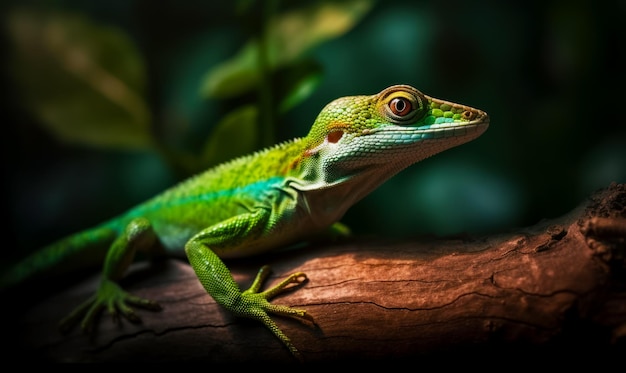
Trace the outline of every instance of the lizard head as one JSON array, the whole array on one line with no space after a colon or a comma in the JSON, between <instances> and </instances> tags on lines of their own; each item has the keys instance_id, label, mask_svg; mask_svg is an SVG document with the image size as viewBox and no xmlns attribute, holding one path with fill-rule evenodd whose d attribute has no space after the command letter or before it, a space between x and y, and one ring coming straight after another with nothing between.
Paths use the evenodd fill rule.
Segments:
<instances>
[{"instance_id":1,"label":"lizard head","mask_svg":"<svg viewBox=\"0 0 626 373\"><path fill-rule=\"evenodd\" d=\"M358 175L369 176L382 182L409 165L445 150L472 140L481 135L489 126L489 117L484 111L427 96L418 90L408 85L396 85L387 88L375 95L343 97L329 103L320 113L306 138L305 158L315 159L316 177L324 177L326 185L353 179Z\"/></svg>"}]
</instances>

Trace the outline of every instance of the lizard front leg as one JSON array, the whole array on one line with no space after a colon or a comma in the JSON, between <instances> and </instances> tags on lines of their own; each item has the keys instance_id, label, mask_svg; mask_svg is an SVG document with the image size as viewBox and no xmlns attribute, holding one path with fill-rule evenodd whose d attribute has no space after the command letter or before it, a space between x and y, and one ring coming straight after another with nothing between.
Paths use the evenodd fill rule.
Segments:
<instances>
[{"instance_id":1,"label":"lizard front leg","mask_svg":"<svg viewBox=\"0 0 626 373\"><path fill-rule=\"evenodd\" d=\"M99 314L106 308L111 315L117 320L119 313L132 322L139 322L140 318L135 313L131 305L153 310L161 310L160 306L156 302L138 297L128 293L119 286L118 282L124 275L134 258L137 251L145 251L156 248L157 238L149 221L144 218L136 218L129 222L122 233L115 240L107 252L104 264L101 281L98 289L95 294L79 306L60 322L60 328L64 333L80 320L83 331L90 332Z\"/></svg>"},{"instance_id":2,"label":"lizard front leg","mask_svg":"<svg viewBox=\"0 0 626 373\"><path fill-rule=\"evenodd\" d=\"M287 306L270 304L269 300L289 287L290 284L302 284L306 279L306 275L300 272L294 273L270 289L260 292L262 284L269 274L269 266L263 266L259 271L249 290L242 291L234 280L229 270L211 247L227 248L229 244L236 245L241 245L243 240L253 240L260 235L269 218L269 211L259 207L257 211L236 216L206 229L196 235L186 243L185 250L190 263L204 288L220 305L239 316L255 319L263 323L275 336L279 338L295 357L300 358L298 351L287 336L283 333L270 317L270 313L313 322L312 318L305 310L295 309Z\"/></svg>"}]
</instances>

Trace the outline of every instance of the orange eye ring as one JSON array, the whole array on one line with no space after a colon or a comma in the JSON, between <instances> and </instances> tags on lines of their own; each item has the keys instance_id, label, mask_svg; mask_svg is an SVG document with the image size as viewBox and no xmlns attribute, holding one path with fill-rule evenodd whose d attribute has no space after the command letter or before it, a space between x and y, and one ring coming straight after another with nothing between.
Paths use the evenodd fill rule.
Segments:
<instances>
[{"instance_id":1,"label":"orange eye ring","mask_svg":"<svg viewBox=\"0 0 626 373\"><path fill-rule=\"evenodd\" d=\"M383 91L377 96L378 102L378 107L383 117L391 123L399 125L408 125L413 124L420 120L427 112L427 107L429 104L427 97L414 88L407 86L399 85L393 86Z\"/></svg>"}]
</instances>

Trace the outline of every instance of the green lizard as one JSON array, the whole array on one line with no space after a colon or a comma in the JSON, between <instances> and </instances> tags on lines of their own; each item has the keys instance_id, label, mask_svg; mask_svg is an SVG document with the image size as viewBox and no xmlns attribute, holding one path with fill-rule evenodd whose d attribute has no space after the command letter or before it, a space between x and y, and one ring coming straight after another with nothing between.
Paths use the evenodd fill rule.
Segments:
<instances>
[{"instance_id":1,"label":"green lizard","mask_svg":"<svg viewBox=\"0 0 626 373\"><path fill-rule=\"evenodd\" d=\"M220 258L247 256L307 239L333 230L342 231L338 222L349 208L393 175L412 164L445 150L472 140L481 135L489 125L489 116L480 110L430 97L407 85L394 85L375 95L344 97L331 102L320 113L306 137L295 139L212 168L185 181L116 217L92 228L69 236L34 253L3 274L1 280L2 288L55 273L104 263L100 285L94 295L62 321L62 327L81 321L82 329L90 331L100 310L106 309L114 315L121 314L133 322L139 319L131 306L158 309L158 303L131 295L117 285L138 251L186 256L205 289L221 306L237 315L259 320L276 335L293 354L298 356L299 352L268 315L275 314L313 321L305 310L272 304L268 301L291 284L302 284L306 279L305 273L294 273L273 288L261 292L260 288L269 271L267 266L262 267L249 290L241 291Z\"/></svg>"}]
</instances>

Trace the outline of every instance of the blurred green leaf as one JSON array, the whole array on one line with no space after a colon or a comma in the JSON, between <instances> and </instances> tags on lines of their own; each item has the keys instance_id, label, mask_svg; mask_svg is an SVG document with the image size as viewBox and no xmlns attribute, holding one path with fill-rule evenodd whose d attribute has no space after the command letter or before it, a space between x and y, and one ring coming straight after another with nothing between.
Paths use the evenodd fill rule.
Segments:
<instances>
[{"instance_id":1,"label":"blurred green leaf","mask_svg":"<svg viewBox=\"0 0 626 373\"><path fill-rule=\"evenodd\" d=\"M143 97L145 82L144 66L139 54L127 36L117 29L96 24L81 15L58 13L41 13L25 10L12 12L7 18L8 34L14 47L10 61L15 83L27 106L38 117L44 126L62 140L89 146L125 148L144 148L151 145L149 126L151 121L150 112Z\"/></svg>"},{"instance_id":2,"label":"blurred green leaf","mask_svg":"<svg viewBox=\"0 0 626 373\"><path fill-rule=\"evenodd\" d=\"M279 111L283 113L289 110L305 100L313 93L316 87L320 84L322 76L322 65L311 59L307 59L291 65L287 69L283 69L276 72L278 83L278 90L280 91L277 97L282 97L279 107Z\"/></svg>"},{"instance_id":3,"label":"blurred green leaf","mask_svg":"<svg viewBox=\"0 0 626 373\"><path fill-rule=\"evenodd\" d=\"M269 67L274 70L299 58L308 51L327 40L337 37L348 31L369 11L373 4L373 0L350 0L346 1L320 1L309 7L285 12L270 21L267 50ZM255 39L250 41L232 58L209 71L202 85L202 93L205 97L216 98L227 98L242 94L254 89L260 82L260 72L258 66L259 41Z\"/></svg>"},{"instance_id":4,"label":"blurred green leaf","mask_svg":"<svg viewBox=\"0 0 626 373\"><path fill-rule=\"evenodd\" d=\"M257 65L258 46L256 42L252 42L245 45L235 57L217 66L209 71L202 84L201 91L202 96L209 98L229 98L252 90L259 84L260 76Z\"/></svg>"},{"instance_id":5,"label":"blurred green leaf","mask_svg":"<svg viewBox=\"0 0 626 373\"><path fill-rule=\"evenodd\" d=\"M257 148L258 132L258 109L253 104L240 107L223 117L212 132L204 148L201 168L211 166L251 152Z\"/></svg>"}]
</instances>

